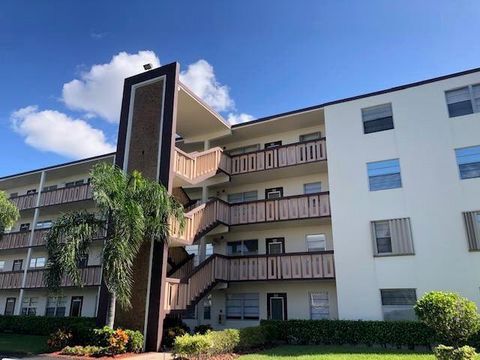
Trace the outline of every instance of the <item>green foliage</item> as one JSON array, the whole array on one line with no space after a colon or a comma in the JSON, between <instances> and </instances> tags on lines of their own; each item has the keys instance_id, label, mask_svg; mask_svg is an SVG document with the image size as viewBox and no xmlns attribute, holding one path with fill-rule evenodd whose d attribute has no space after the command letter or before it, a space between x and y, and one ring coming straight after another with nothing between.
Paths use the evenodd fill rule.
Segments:
<instances>
[{"instance_id":1,"label":"green foliage","mask_svg":"<svg viewBox=\"0 0 480 360\"><path fill-rule=\"evenodd\" d=\"M39 335L48 336L59 329L63 329L72 333L74 340L83 342L84 340L88 340L92 335L91 329L93 329L95 325L95 318L77 317L52 317L30 316L8 316L0 315L0 332L8 332L18 334Z\"/></svg>"},{"instance_id":2,"label":"green foliage","mask_svg":"<svg viewBox=\"0 0 480 360\"><path fill-rule=\"evenodd\" d=\"M143 334L139 331L126 329L125 331L128 335L127 352L139 353L142 352L143 348L144 339Z\"/></svg>"},{"instance_id":3,"label":"green foliage","mask_svg":"<svg viewBox=\"0 0 480 360\"><path fill-rule=\"evenodd\" d=\"M211 340L209 336L205 335L196 334L194 335L186 334L175 338L174 344L173 351L176 356L186 357L190 357L195 356L195 357L206 356L212 346Z\"/></svg>"},{"instance_id":4,"label":"green foliage","mask_svg":"<svg viewBox=\"0 0 480 360\"><path fill-rule=\"evenodd\" d=\"M267 320L261 320L261 326L264 330L265 337L268 342L286 342L290 344L332 344L341 345L345 344L358 345L356 344L371 345L375 344L386 345L407 346L412 347L416 345L427 346L435 342L434 332L423 324L419 322L411 321L359 321L337 320L289 320L285 321Z\"/></svg>"},{"instance_id":5,"label":"green foliage","mask_svg":"<svg viewBox=\"0 0 480 360\"><path fill-rule=\"evenodd\" d=\"M168 241L169 218L175 218L182 229L184 225L183 207L158 182L146 179L137 171L126 175L120 168L104 163L94 165L91 174L91 182L93 198L96 203L96 214L83 211L65 214L55 221L47 236L48 259L46 277L49 289L58 290L63 275L68 275L77 286L83 286L77 264L79 259L85 254L92 239L101 229L107 228L102 255L103 274L102 278L109 292L122 308L126 309L130 307L131 290L133 282L133 263L144 241L154 240L161 242ZM113 323L113 319L109 318L109 323Z\"/></svg>"},{"instance_id":6,"label":"green foliage","mask_svg":"<svg viewBox=\"0 0 480 360\"><path fill-rule=\"evenodd\" d=\"M68 346L62 349L61 353L62 355L81 356L100 356L109 355L109 352L107 348L103 347L96 346L92 346L88 345L90 346Z\"/></svg>"},{"instance_id":7,"label":"green foliage","mask_svg":"<svg viewBox=\"0 0 480 360\"><path fill-rule=\"evenodd\" d=\"M433 291L426 294L418 301L414 308L416 313L420 320L430 328L434 330L440 340L457 347L461 344L465 344L468 339L480 330L480 316L477 311L477 307L475 303L454 293L450 293Z\"/></svg>"},{"instance_id":8,"label":"green foliage","mask_svg":"<svg viewBox=\"0 0 480 360\"><path fill-rule=\"evenodd\" d=\"M187 330L185 328L178 326L168 328L164 329L162 343L165 347L170 348L173 346L176 338L184 335L187 334Z\"/></svg>"},{"instance_id":9,"label":"green foliage","mask_svg":"<svg viewBox=\"0 0 480 360\"><path fill-rule=\"evenodd\" d=\"M264 346L267 342L265 333L264 328L259 326L249 327L243 328L239 330L239 340L238 349L242 350L246 350L259 348Z\"/></svg>"},{"instance_id":10,"label":"green foliage","mask_svg":"<svg viewBox=\"0 0 480 360\"><path fill-rule=\"evenodd\" d=\"M47 345L50 351L58 351L62 349L67 346L72 344L73 336L71 332L67 330L63 329L58 329L58 330L51 334L50 335L47 341Z\"/></svg>"},{"instance_id":11,"label":"green foliage","mask_svg":"<svg viewBox=\"0 0 480 360\"><path fill-rule=\"evenodd\" d=\"M108 326L104 326L103 328L98 328L93 330L94 335L93 344L97 345L101 347L105 347L109 346L109 340L113 334L116 331Z\"/></svg>"},{"instance_id":12,"label":"green foliage","mask_svg":"<svg viewBox=\"0 0 480 360\"><path fill-rule=\"evenodd\" d=\"M208 332L209 331L213 330L212 326L208 324L204 324L206 325L199 325L195 327L193 332L196 334L204 334Z\"/></svg>"},{"instance_id":13,"label":"green foliage","mask_svg":"<svg viewBox=\"0 0 480 360\"><path fill-rule=\"evenodd\" d=\"M5 230L3 229L13 226L20 216L19 211L13 202L10 201L7 195L4 191L0 191L0 234Z\"/></svg>"},{"instance_id":14,"label":"green foliage","mask_svg":"<svg viewBox=\"0 0 480 360\"><path fill-rule=\"evenodd\" d=\"M435 357L439 360L472 360L476 358L476 353L475 348L468 346L464 346L456 348L450 346L440 345L436 347L435 346L434 351Z\"/></svg>"},{"instance_id":15,"label":"green foliage","mask_svg":"<svg viewBox=\"0 0 480 360\"><path fill-rule=\"evenodd\" d=\"M210 348L208 352L209 355L213 355L229 353L233 352L235 348L239 345L240 340L239 329L227 329L222 331L208 331L204 336L209 338L211 343Z\"/></svg>"}]
</instances>

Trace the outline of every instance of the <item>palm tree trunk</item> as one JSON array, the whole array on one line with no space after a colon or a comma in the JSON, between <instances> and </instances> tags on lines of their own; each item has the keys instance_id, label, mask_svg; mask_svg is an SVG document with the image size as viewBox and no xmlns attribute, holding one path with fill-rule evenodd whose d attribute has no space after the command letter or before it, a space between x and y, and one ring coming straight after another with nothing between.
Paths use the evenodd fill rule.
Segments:
<instances>
[{"instance_id":1,"label":"palm tree trunk","mask_svg":"<svg viewBox=\"0 0 480 360\"><path fill-rule=\"evenodd\" d=\"M110 295L108 307L107 312L107 326L109 326L111 328L115 327L114 326L115 315L116 299L116 295L117 294L113 293L108 294Z\"/></svg>"}]
</instances>

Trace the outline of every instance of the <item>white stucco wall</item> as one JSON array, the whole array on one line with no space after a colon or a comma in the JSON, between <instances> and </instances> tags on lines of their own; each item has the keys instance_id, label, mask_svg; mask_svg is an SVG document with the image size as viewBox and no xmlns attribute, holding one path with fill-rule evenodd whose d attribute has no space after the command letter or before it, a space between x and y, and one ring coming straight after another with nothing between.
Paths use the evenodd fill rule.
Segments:
<instances>
[{"instance_id":1,"label":"white stucco wall","mask_svg":"<svg viewBox=\"0 0 480 360\"><path fill-rule=\"evenodd\" d=\"M446 90L470 84L480 83L480 72L398 91L329 106L325 109L329 181L336 269L339 317L346 319L382 319L380 288L416 288L418 298L427 290L449 290L456 291L480 304L480 253L469 252L462 215L462 211L480 210L480 178L460 180L454 149L467 146L480 145L480 113L457 117L449 118L445 98ZM372 220L389 219L398 217L410 217L412 227L415 255L378 258L373 257L371 235L369 225ZM366 162L400 158L402 188L369 192ZM361 108L392 102L395 129L364 135L363 130Z\"/></svg>"}]
</instances>

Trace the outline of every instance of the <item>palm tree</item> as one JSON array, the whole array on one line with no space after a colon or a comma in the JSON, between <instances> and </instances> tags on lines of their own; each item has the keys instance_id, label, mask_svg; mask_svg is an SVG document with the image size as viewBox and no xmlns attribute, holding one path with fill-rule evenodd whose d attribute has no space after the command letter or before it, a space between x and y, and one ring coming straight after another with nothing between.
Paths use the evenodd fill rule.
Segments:
<instances>
[{"instance_id":1,"label":"palm tree","mask_svg":"<svg viewBox=\"0 0 480 360\"><path fill-rule=\"evenodd\" d=\"M0 236L6 228L13 226L20 216L19 211L14 203L10 201L4 191L0 191Z\"/></svg>"},{"instance_id":2,"label":"palm tree","mask_svg":"<svg viewBox=\"0 0 480 360\"><path fill-rule=\"evenodd\" d=\"M97 206L97 212L77 211L64 214L57 219L47 235L47 243L48 257L46 277L47 287L53 291L58 291L63 276L68 276L76 286L82 286L81 275L78 263L86 255L90 244L97 234L104 233L105 239L101 256L103 265L102 278L110 296L106 322L108 326L113 327L115 315L115 306L117 302L125 310L131 306L130 298L133 281L133 262L144 240L166 242L169 238L169 217L177 220L183 229L184 223L183 208L167 191L163 186L156 182L144 178L139 172L135 171L131 174L126 174L118 167L108 164L98 164L91 170L91 184L93 192L93 198Z\"/></svg>"}]
</instances>

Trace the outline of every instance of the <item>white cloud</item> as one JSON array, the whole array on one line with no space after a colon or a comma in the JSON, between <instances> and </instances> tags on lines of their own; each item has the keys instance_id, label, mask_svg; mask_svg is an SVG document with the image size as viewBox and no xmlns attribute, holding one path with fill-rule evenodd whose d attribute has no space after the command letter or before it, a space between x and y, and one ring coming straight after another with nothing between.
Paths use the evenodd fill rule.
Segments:
<instances>
[{"instance_id":1,"label":"white cloud","mask_svg":"<svg viewBox=\"0 0 480 360\"><path fill-rule=\"evenodd\" d=\"M130 54L123 52L113 56L110 62L106 64L94 65L88 71L81 74L79 79L75 79L63 85L62 97L64 102L70 109L83 111L89 114L89 116L98 116L105 119L110 122L115 123L119 122L120 111L124 79L143 71L143 65L150 62L154 68L160 66L160 61L153 51L140 51L136 54Z\"/></svg>"},{"instance_id":2,"label":"white cloud","mask_svg":"<svg viewBox=\"0 0 480 360\"><path fill-rule=\"evenodd\" d=\"M194 63L187 66L187 69L181 72L180 77L180 81L184 84L216 111L221 112L231 110L235 108L235 104L229 93L229 88L225 85L221 85L216 79L213 67L205 60L201 59Z\"/></svg>"},{"instance_id":3,"label":"white cloud","mask_svg":"<svg viewBox=\"0 0 480 360\"><path fill-rule=\"evenodd\" d=\"M83 158L103 154L115 151L115 146L107 141L103 131L94 128L84 120L78 119L74 119L60 112L52 110L47 110L39 111L38 106L27 106L12 113L11 120L13 129L24 137L27 144L39 150L53 152L74 159Z\"/></svg>"},{"instance_id":4,"label":"white cloud","mask_svg":"<svg viewBox=\"0 0 480 360\"><path fill-rule=\"evenodd\" d=\"M251 121L255 119L252 115L244 113L237 114L235 113L229 113L227 117L227 121L231 124L237 124L246 122Z\"/></svg>"}]
</instances>

